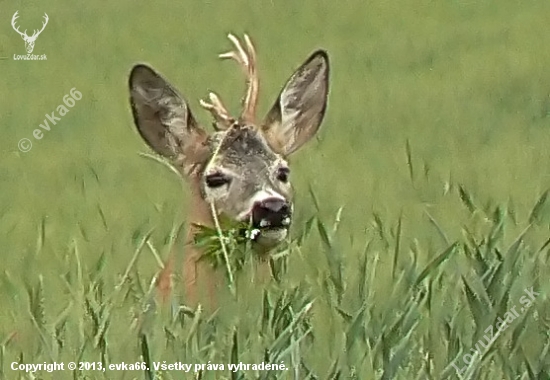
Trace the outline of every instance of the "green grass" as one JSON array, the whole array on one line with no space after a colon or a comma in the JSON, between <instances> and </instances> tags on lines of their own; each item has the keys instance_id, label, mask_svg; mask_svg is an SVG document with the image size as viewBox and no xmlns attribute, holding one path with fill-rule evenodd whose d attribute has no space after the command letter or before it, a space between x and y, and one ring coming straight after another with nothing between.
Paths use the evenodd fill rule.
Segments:
<instances>
[{"instance_id":1,"label":"green grass","mask_svg":"<svg viewBox=\"0 0 550 380\"><path fill-rule=\"evenodd\" d=\"M177 2L85 2L73 4L52 1L1 3L0 41L2 100L0 223L2 255L0 281L0 379L182 379L459 379L451 363L466 367L463 359L497 320L518 303L526 287L541 293L530 306L464 371L467 379L550 379L548 281L550 210L545 194L550 187L550 36L548 29L549 2L533 0L366 2L289 1ZM197 103L210 89L218 92L235 111L244 88L236 65L215 58L230 46L225 34L249 32L258 49L261 78L261 112L266 112L288 75L317 47L328 49L332 64L329 108L319 136L293 158L293 183L297 192L293 244L285 259L277 261L279 277L263 290L251 282L251 264L237 275L236 297L224 290L219 313L188 309L177 291L171 308L157 305L150 285L173 244L179 245L174 233L185 220L189 194L182 181L161 165L138 154L147 150L134 128L128 104L127 76L134 62L149 62L183 92L203 124L210 122ZM29 375L9 369L13 361L28 363L83 361L108 364L147 362L151 371L67 371ZM45 11L51 20L36 42L34 54L48 54L47 62L13 61L13 54L24 54L24 43L8 23L17 9L22 30L38 26ZM84 96L41 140L33 140L33 131L74 87ZM225 370L191 374L153 370L152 362L225 363ZM290 370L281 372L228 372L227 363L255 363L283 361ZM16 145L21 138L32 139L33 149L21 154Z\"/></svg>"}]
</instances>

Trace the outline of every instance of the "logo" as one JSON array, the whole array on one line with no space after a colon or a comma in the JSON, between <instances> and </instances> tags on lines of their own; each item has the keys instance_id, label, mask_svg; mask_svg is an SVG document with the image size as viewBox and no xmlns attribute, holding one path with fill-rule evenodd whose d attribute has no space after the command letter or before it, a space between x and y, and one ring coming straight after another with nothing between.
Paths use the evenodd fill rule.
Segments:
<instances>
[{"instance_id":1,"label":"logo","mask_svg":"<svg viewBox=\"0 0 550 380\"><path fill-rule=\"evenodd\" d=\"M16 11L12 18L11 23L13 28L23 39L25 43L25 48L28 54L26 55L14 55L14 60L43 60L47 59L45 54L39 56L31 54L33 52L36 40L43 31L48 23L49 19L48 15L45 12L44 16L44 21L40 30L34 29L32 36L27 35L27 30L21 32L16 24L16 21L18 17L18 11Z\"/></svg>"}]
</instances>

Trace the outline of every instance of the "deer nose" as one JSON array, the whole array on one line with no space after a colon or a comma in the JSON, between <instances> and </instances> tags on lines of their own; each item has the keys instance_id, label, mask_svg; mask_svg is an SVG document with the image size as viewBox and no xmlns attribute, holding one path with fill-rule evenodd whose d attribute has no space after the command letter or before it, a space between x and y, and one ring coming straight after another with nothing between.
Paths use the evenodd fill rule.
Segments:
<instances>
[{"instance_id":1,"label":"deer nose","mask_svg":"<svg viewBox=\"0 0 550 380\"><path fill-rule=\"evenodd\" d=\"M262 208L271 212L278 213L288 213L290 208L288 202L282 199L278 198L268 198L268 199L261 201L258 206Z\"/></svg>"},{"instance_id":2,"label":"deer nose","mask_svg":"<svg viewBox=\"0 0 550 380\"><path fill-rule=\"evenodd\" d=\"M286 227L290 224L291 208L290 203L283 199L277 198L268 198L258 202L256 202L252 210L252 222L255 227L266 228Z\"/></svg>"}]
</instances>

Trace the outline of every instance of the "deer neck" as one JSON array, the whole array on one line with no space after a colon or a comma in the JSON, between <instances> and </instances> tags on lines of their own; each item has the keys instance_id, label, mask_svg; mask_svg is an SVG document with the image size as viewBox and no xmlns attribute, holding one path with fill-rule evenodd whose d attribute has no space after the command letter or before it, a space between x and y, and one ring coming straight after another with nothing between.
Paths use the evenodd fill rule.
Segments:
<instances>
[{"instance_id":1,"label":"deer neck","mask_svg":"<svg viewBox=\"0 0 550 380\"><path fill-rule=\"evenodd\" d=\"M194 225L196 224L214 228L214 222L210 205L202 198L200 190L200 183L198 178L192 177L190 183L191 191L187 235L186 244L190 250L196 250L193 243L193 239L197 229Z\"/></svg>"},{"instance_id":2,"label":"deer neck","mask_svg":"<svg viewBox=\"0 0 550 380\"><path fill-rule=\"evenodd\" d=\"M185 287L187 300L192 304L197 303L197 282L199 274L198 259L201 257L202 251L194 245L194 237L197 232L196 224L210 227L214 227L214 223L209 204L201 197L199 179L193 176L189 180L190 188L190 200L187 224L187 232L184 245L185 245L182 264L183 268L182 274ZM172 275L175 269L174 265L179 261L175 259L178 250L177 246L170 256L164 268L161 272L159 276L157 285L164 303L168 300L172 289Z\"/></svg>"},{"instance_id":3,"label":"deer neck","mask_svg":"<svg viewBox=\"0 0 550 380\"><path fill-rule=\"evenodd\" d=\"M202 198L200 190L200 183L197 177L192 177L190 183L190 196L189 215L185 248L185 252L183 260L183 277L187 300L190 305L195 305L201 297L198 296L202 288L207 288L208 296L213 308L215 304L215 290L217 283L214 270L206 264L202 263L198 261L203 253L201 249L196 247L194 240L194 236L198 231L196 225L211 227L215 225L210 205Z\"/></svg>"}]
</instances>

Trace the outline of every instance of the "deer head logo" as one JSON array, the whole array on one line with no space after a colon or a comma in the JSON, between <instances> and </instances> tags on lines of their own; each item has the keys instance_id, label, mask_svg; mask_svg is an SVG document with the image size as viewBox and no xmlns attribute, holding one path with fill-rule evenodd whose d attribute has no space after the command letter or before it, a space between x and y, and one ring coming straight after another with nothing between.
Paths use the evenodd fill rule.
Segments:
<instances>
[{"instance_id":1,"label":"deer head logo","mask_svg":"<svg viewBox=\"0 0 550 380\"><path fill-rule=\"evenodd\" d=\"M47 14L45 13L44 17L44 21L41 30L34 30L32 36L28 36L26 33L27 30L21 33L16 25L16 20L18 17L18 11L16 11L11 20L11 24L14 30L19 34L20 34L24 41L26 50L29 54L33 52L35 42L37 38L41 33L44 29L47 24L49 19Z\"/></svg>"}]
</instances>

